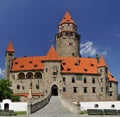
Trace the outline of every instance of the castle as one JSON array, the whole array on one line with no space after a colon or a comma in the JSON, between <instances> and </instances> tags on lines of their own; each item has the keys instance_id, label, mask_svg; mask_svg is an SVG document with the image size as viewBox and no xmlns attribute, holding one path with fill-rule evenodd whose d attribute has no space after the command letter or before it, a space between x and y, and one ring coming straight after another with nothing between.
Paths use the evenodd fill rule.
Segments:
<instances>
[{"instance_id":1,"label":"castle","mask_svg":"<svg viewBox=\"0 0 120 117\"><path fill-rule=\"evenodd\" d=\"M67 10L61 22L59 23L58 28L58 34L56 34L56 50L53 45L50 48L48 52L45 56L29 56L31 57L26 56L18 58L14 57L15 50L14 49L11 41L9 41L8 46L5 53L5 78L9 78L12 83L12 87L14 94L19 95L21 99L21 101L26 101L29 96L30 92L31 92L32 99L33 98L37 99L41 97L47 96L48 94L57 95L61 96L62 98L67 99L73 101L94 101L117 100L118 90L118 82L112 75L108 69L108 67L102 54L100 57L96 56L96 58L85 57L81 57L80 52L80 36L77 31L77 26L73 19L68 11Z\"/></svg>"}]
</instances>

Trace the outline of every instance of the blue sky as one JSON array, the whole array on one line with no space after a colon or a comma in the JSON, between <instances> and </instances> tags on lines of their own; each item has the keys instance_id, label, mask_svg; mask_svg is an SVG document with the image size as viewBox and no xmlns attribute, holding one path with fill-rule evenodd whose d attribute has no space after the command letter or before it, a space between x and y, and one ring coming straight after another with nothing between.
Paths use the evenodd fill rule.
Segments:
<instances>
[{"instance_id":1,"label":"blue sky","mask_svg":"<svg viewBox=\"0 0 120 117\"><path fill-rule=\"evenodd\" d=\"M104 54L106 61L108 65L109 69L119 82L120 78L120 53L119 55L120 46L120 0L69 0L71 1L65 0L0 0L0 76L3 77L4 69L5 58L4 57L4 53L7 47L9 39L12 39L13 45L16 52L15 55L16 57L27 56L32 56L45 55L51 45L51 40L55 39L55 36L58 32L57 27L64 15L67 8L78 26L78 31L81 35L81 50L82 56L90 56L95 57L96 53L100 54Z\"/></svg>"}]
</instances>

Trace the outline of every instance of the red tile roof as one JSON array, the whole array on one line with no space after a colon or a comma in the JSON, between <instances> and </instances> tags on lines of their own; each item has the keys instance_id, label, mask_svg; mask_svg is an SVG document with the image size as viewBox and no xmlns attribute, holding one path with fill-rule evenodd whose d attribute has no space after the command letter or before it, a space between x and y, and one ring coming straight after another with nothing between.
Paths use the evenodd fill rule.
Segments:
<instances>
[{"instance_id":1,"label":"red tile roof","mask_svg":"<svg viewBox=\"0 0 120 117\"><path fill-rule=\"evenodd\" d=\"M116 82L118 82L113 75L109 72L108 73L108 77L109 81Z\"/></svg>"},{"instance_id":2,"label":"red tile roof","mask_svg":"<svg viewBox=\"0 0 120 117\"><path fill-rule=\"evenodd\" d=\"M14 48L13 47L11 39L8 44L8 46L6 50L8 52L15 52Z\"/></svg>"},{"instance_id":3,"label":"red tile roof","mask_svg":"<svg viewBox=\"0 0 120 117\"><path fill-rule=\"evenodd\" d=\"M74 73L79 74L97 74L95 75L99 74L98 71L98 67L102 67L105 66L107 67L104 57L105 56L101 56L99 62L98 61L96 58L87 58L71 57L62 57L58 56L58 55L54 47L52 45L48 52L46 56L41 56L25 57L17 58L13 60L13 63L11 71L15 72L18 71L27 71L40 70L44 70L44 66L43 61L61 61L62 68L61 71L62 74L66 73L70 74ZM109 80L112 81L116 81L114 77L113 78L111 74L110 76L110 72L108 75L109 75Z\"/></svg>"},{"instance_id":4,"label":"red tile roof","mask_svg":"<svg viewBox=\"0 0 120 117\"><path fill-rule=\"evenodd\" d=\"M70 14L67 10L62 20L59 24L60 25L66 23L70 23L75 24L75 23Z\"/></svg>"},{"instance_id":5,"label":"red tile roof","mask_svg":"<svg viewBox=\"0 0 120 117\"><path fill-rule=\"evenodd\" d=\"M99 62L98 67L102 67L106 66L107 68L107 65L105 61L103 54L100 58Z\"/></svg>"}]
</instances>

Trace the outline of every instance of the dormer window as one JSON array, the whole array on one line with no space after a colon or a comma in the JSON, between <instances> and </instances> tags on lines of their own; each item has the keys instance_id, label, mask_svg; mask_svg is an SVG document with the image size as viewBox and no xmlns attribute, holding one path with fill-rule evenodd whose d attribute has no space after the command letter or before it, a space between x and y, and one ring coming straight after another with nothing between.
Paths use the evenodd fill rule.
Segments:
<instances>
[{"instance_id":1,"label":"dormer window","mask_svg":"<svg viewBox=\"0 0 120 117\"><path fill-rule=\"evenodd\" d=\"M34 62L33 61L29 61L30 64Z\"/></svg>"},{"instance_id":2,"label":"dormer window","mask_svg":"<svg viewBox=\"0 0 120 117\"><path fill-rule=\"evenodd\" d=\"M92 66L94 66L94 64L89 64Z\"/></svg>"},{"instance_id":3,"label":"dormer window","mask_svg":"<svg viewBox=\"0 0 120 117\"><path fill-rule=\"evenodd\" d=\"M24 68L24 65L19 66L22 68Z\"/></svg>"},{"instance_id":4,"label":"dormer window","mask_svg":"<svg viewBox=\"0 0 120 117\"><path fill-rule=\"evenodd\" d=\"M37 64L35 64L34 67L37 67Z\"/></svg>"},{"instance_id":5,"label":"dormer window","mask_svg":"<svg viewBox=\"0 0 120 117\"><path fill-rule=\"evenodd\" d=\"M18 64L18 62L15 62L15 64Z\"/></svg>"},{"instance_id":6,"label":"dormer window","mask_svg":"<svg viewBox=\"0 0 120 117\"><path fill-rule=\"evenodd\" d=\"M84 71L88 71L85 67Z\"/></svg>"},{"instance_id":7,"label":"dormer window","mask_svg":"<svg viewBox=\"0 0 120 117\"><path fill-rule=\"evenodd\" d=\"M63 64L64 65L66 65L65 61Z\"/></svg>"}]
</instances>

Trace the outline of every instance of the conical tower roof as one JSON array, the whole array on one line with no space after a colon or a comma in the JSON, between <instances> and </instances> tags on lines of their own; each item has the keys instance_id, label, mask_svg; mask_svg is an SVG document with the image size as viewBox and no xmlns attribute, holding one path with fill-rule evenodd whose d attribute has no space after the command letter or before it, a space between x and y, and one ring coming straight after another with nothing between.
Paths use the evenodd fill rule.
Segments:
<instances>
[{"instance_id":1,"label":"conical tower roof","mask_svg":"<svg viewBox=\"0 0 120 117\"><path fill-rule=\"evenodd\" d=\"M103 55L101 55L99 62L99 67L106 66L107 68L107 64L106 63Z\"/></svg>"},{"instance_id":2,"label":"conical tower roof","mask_svg":"<svg viewBox=\"0 0 120 117\"><path fill-rule=\"evenodd\" d=\"M6 50L6 52L15 52L15 51L13 47L12 41L10 40L8 44L8 46Z\"/></svg>"},{"instance_id":3,"label":"conical tower roof","mask_svg":"<svg viewBox=\"0 0 120 117\"><path fill-rule=\"evenodd\" d=\"M70 23L75 24L75 23L70 14L67 10L62 20L59 25L66 23Z\"/></svg>"}]
</instances>

